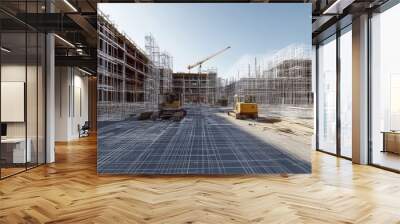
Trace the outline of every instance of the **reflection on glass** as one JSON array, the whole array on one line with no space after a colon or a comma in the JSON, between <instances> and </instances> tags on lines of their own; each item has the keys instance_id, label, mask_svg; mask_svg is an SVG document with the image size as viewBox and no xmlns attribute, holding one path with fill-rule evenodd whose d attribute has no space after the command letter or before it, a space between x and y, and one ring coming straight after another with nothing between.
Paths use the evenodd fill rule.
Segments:
<instances>
[{"instance_id":1,"label":"reflection on glass","mask_svg":"<svg viewBox=\"0 0 400 224\"><path fill-rule=\"evenodd\" d=\"M400 65L398 56L400 51L400 34L396 28L400 19L400 5L397 5L382 13L375 15L372 19L372 78L371 82L372 88L371 96L372 96L371 102L372 114L371 112L372 128L372 163L393 169L400 170L400 107L399 103L400 89Z\"/></svg>"},{"instance_id":2,"label":"reflection on glass","mask_svg":"<svg viewBox=\"0 0 400 224\"><path fill-rule=\"evenodd\" d=\"M340 38L340 110L341 132L341 155L350 158L352 157L352 39L351 26L348 28L346 28Z\"/></svg>"},{"instance_id":3,"label":"reflection on glass","mask_svg":"<svg viewBox=\"0 0 400 224\"><path fill-rule=\"evenodd\" d=\"M0 60L1 72L1 108L0 106L1 114L2 138L0 146L0 178L6 177L45 162L45 78L44 74L45 56L45 35L36 31L13 18L7 14L0 12L0 16L3 21L9 21L11 25L4 23L0 23L0 34L1 56ZM45 9L45 0L33 1L1 1L0 7L5 8L14 14L21 16L25 13L43 13Z\"/></svg>"},{"instance_id":4,"label":"reflection on glass","mask_svg":"<svg viewBox=\"0 0 400 224\"><path fill-rule=\"evenodd\" d=\"M327 152L336 153L336 44L335 35L319 46L318 51L318 115L318 145L319 149Z\"/></svg>"},{"instance_id":5,"label":"reflection on glass","mask_svg":"<svg viewBox=\"0 0 400 224\"><path fill-rule=\"evenodd\" d=\"M9 50L6 51L2 50L1 54L1 120L3 127L6 131L3 131L1 143L1 164L2 168L1 173L2 177L8 176L25 170L26 162L30 160L30 141L26 141L25 99L26 81L26 37L25 33L1 33L1 47Z\"/></svg>"}]
</instances>

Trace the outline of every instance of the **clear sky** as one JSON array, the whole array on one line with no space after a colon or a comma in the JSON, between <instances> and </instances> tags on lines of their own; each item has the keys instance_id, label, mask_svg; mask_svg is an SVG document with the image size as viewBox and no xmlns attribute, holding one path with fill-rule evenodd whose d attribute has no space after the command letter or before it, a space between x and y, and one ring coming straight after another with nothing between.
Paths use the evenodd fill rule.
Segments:
<instances>
[{"instance_id":1,"label":"clear sky","mask_svg":"<svg viewBox=\"0 0 400 224\"><path fill-rule=\"evenodd\" d=\"M155 38L161 49L169 52L174 57L174 71L187 71L187 65L192 64L230 45L231 49L203 64L203 68L216 67L220 77L228 77L235 75L239 61L243 62L244 58L250 59L254 62L254 56L263 56L270 55L280 49L292 44L302 44L311 47L311 4L290 4L286 3L280 4L251 3L215 4L185 4L117 3L104 3L99 5L100 10L110 16L110 20L117 24L118 28L129 36L141 47L145 49L145 35L151 33Z\"/></svg>"}]
</instances>

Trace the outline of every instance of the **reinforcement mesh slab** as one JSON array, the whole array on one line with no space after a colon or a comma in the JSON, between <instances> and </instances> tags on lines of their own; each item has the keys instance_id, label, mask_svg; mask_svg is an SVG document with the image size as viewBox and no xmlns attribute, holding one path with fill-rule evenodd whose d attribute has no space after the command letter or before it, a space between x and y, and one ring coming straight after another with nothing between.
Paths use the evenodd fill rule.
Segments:
<instances>
[{"instance_id":1,"label":"reinforcement mesh slab","mask_svg":"<svg viewBox=\"0 0 400 224\"><path fill-rule=\"evenodd\" d=\"M107 123L107 125L99 124L98 139L98 173L129 174L263 174L286 173L311 173L311 163L295 157L282 150L273 146L243 130L226 118L216 115L217 109L206 107L194 106L188 109L187 115L181 122L161 121L138 121L134 120Z\"/></svg>"}]
</instances>

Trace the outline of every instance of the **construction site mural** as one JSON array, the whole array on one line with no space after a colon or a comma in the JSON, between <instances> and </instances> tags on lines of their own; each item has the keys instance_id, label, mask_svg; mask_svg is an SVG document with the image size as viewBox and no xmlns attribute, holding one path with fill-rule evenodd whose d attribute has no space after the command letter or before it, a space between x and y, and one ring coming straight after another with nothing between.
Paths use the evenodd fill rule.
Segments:
<instances>
[{"instance_id":1,"label":"construction site mural","mask_svg":"<svg viewBox=\"0 0 400 224\"><path fill-rule=\"evenodd\" d=\"M313 132L313 105L314 101L311 54L311 4L119 4L103 3L98 5L98 103L97 107L98 125L98 174L197 174L201 175L262 174L302 174L311 172L310 156Z\"/></svg>"}]
</instances>

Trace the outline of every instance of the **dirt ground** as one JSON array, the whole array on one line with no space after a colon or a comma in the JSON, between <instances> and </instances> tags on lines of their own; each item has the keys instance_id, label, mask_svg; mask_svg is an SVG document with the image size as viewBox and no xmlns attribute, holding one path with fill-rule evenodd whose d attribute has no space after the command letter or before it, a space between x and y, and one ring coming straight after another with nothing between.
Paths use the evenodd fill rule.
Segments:
<instances>
[{"instance_id":1,"label":"dirt ground","mask_svg":"<svg viewBox=\"0 0 400 224\"><path fill-rule=\"evenodd\" d=\"M309 161L311 149L313 131L313 111L312 106L286 106L262 105L259 108L259 118L256 120L249 119L245 120L238 120L230 116L225 112L231 108L224 108L219 114L219 116L227 117L232 122L253 135L258 137L269 143L297 156L302 159Z\"/></svg>"}]
</instances>

